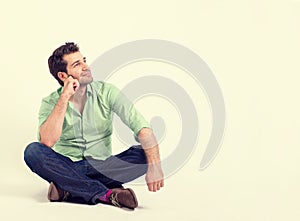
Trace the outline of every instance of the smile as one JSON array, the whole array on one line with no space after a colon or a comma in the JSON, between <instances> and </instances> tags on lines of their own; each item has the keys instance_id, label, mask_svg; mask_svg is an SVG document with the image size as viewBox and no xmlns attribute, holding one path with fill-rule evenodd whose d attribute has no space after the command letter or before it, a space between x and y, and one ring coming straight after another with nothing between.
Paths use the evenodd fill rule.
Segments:
<instances>
[{"instance_id":1,"label":"smile","mask_svg":"<svg viewBox=\"0 0 300 221\"><path fill-rule=\"evenodd\" d=\"M84 72L80 75L83 77L87 76L91 76L91 74L90 70L88 70Z\"/></svg>"}]
</instances>

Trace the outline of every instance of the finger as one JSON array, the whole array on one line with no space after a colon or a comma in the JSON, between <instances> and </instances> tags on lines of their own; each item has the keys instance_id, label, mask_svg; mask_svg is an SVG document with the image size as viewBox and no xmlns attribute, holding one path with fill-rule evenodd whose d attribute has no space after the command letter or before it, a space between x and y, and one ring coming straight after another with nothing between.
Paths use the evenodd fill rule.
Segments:
<instances>
[{"instance_id":1,"label":"finger","mask_svg":"<svg viewBox=\"0 0 300 221\"><path fill-rule=\"evenodd\" d=\"M69 75L64 81L64 85L68 85L69 84L73 85L74 80L72 76Z\"/></svg>"},{"instance_id":2,"label":"finger","mask_svg":"<svg viewBox=\"0 0 300 221\"><path fill-rule=\"evenodd\" d=\"M65 85L69 80L69 77L65 77L67 78L63 78L65 79L63 81Z\"/></svg>"},{"instance_id":3,"label":"finger","mask_svg":"<svg viewBox=\"0 0 300 221\"><path fill-rule=\"evenodd\" d=\"M151 192L156 192L158 190L156 185L153 185L153 191Z\"/></svg>"},{"instance_id":4,"label":"finger","mask_svg":"<svg viewBox=\"0 0 300 221\"><path fill-rule=\"evenodd\" d=\"M153 184L151 183L146 184L148 185L148 190L152 192L153 192Z\"/></svg>"},{"instance_id":5,"label":"finger","mask_svg":"<svg viewBox=\"0 0 300 221\"><path fill-rule=\"evenodd\" d=\"M73 83L73 87L74 91L76 91L78 86L77 85L74 81Z\"/></svg>"},{"instance_id":6,"label":"finger","mask_svg":"<svg viewBox=\"0 0 300 221\"><path fill-rule=\"evenodd\" d=\"M155 192L159 190L160 190L160 186L159 182L155 182L153 185L154 191Z\"/></svg>"},{"instance_id":7,"label":"finger","mask_svg":"<svg viewBox=\"0 0 300 221\"><path fill-rule=\"evenodd\" d=\"M159 189L157 189L157 184L155 181L154 183L151 183L150 187L151 185L151 190L149 191L153 192L155 192Z\"/></svg>"},{"instance_id":8,"label":"finger","mask_svg":"<svg viewBox=\"0 0 300 221\"><path fill-rule=\"evenodd\" d=\"M74 80L73 84L73 88L75 92L79 87L80 84L79 84L78 80Z\"/></svg>"},{"instance_id":9,"label":"finger","mask_svg":"<svg viewBox=\"0 0 300 221\"><path fill-rule=\"evenodd\" d=\"M148 190L151 191L151 187L149 182L148 184L147 182Z\"/></svg>"},{"instance_id":10,"label":"finger","mask_svg":"<svg viewBox=\"0 0 300 221\"><path fill-rule=\"evenodd\" d=\"M69 79L73 79L72 78L69 74L68 77L65 78L65 82L66 80L67 82L71 80Z\"/></svg>"},{"instance_id":11,"label":"finger","mask_svg":"<svg viewBox=\"0 0 300 221\"><path fill-rule=\"evenodd\" d=\"M156 192L157 191L157 187L155 183L153 183L152 186L152 192Z\"/></svg>"},{"instance_id":12,"label":"finger","mask_svg":"<svg viewBox=\"0 0 300 221\"><path fill-rule=\"evenodd\" d=\"M159 191L164 185L164 183L162 179L158 184L157 187Z\"/></svg>"},{"instance_id":13,"label":"finger","mask_svg":"<svg viewBox=\"0 0 300 221\"><path fill-rule=\"evenodd\" d=\"M160 190L160 185L159 183L156 187L156 190Z\"/></svg>"}]
</instances>

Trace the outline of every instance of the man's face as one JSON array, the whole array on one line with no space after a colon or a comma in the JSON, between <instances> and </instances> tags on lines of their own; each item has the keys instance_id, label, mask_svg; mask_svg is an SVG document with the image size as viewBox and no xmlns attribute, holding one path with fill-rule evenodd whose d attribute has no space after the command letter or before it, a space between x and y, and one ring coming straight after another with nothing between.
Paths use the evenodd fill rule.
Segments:
<instances>
[{"instance_id":1,"label":"man's face","mask_svg":"<svg viewBox=\"0 0 300 221\"><path fill-rule=\"evenodd\" d=\"M86 85L92 82L93 80L93 76L92 78L91 72L87 64L86 63L86 59L80 52L76 52L66 55L64 55L63 60L66 61L67 65L66 67L67 71L67 74L71 76L79 81L80 85Z\"/></svg>"}]
</instances>

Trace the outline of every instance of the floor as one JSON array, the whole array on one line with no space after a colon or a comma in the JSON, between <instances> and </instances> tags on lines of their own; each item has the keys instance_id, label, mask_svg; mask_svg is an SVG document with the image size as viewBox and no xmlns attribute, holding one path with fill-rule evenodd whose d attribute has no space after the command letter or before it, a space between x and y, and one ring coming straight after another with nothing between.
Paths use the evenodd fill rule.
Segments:
<instances>
[{"instance_id":1,"label":"floor","mask_svg":"<svg viewBox=\"0 0 300 221\"><path fill-rule=\"evenodd\" d=\"M287 176L265 174L263 169L253 165L252 170L241 163L235 170L227 161L225 153L221 151L215 161L206 170L202 171L197 170L200 152L196 152L181 169L165 179L165 186L161 191L154 193L148 192L145 185L132 183L127 185L134 189L139 201L139 207L133 211L122 209L107 205L100 204L92 206L68 203L54 203L48 202L46 196L48 187L47 183L28 170L23 162L15 162L15 168L8 171L2 164L2 176L8 177L7 172L11 173L9 179L1 180L0 191L1 220L52 220L80 220L87 219L91 220L102 219L115 220L119 219L132 221L137 220L198 220L242 220L246 221L251 220L259 221L272 220L282 220L286 217L292 220L299 215L297 200L299 193L297 184L287 180Z\"/></svg>"}]
</instances>

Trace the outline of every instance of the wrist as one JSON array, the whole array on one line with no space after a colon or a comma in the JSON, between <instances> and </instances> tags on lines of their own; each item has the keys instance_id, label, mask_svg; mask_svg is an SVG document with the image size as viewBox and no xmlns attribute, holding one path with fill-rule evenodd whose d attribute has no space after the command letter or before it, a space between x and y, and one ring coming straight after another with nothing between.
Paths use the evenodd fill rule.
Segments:
<instances>
[{"instance_id":1,"label":"wrist","mask_svg":"<svg viewBox=\"0 0 300 221\"><path fill-rule=\"evenodd\" d=\"M71 95L66 92L62 92L60 96L61 99L65 101L69 101L72 95Z\"/></svg>"},{"instance_id":2,"label":"wrist","mask_svg":"<svg viewBox=\"0 0 300 221\"><path fill-rule=\"evenodd\" d=\"M159 157L157 158L147 158L147 163L150 165L156 165L161 163L159 162L161 162Z\"/></svg>"},{"instance_id":3,"label":"wrist","mask_svg":"<svg viewBox=\"0 0 300 221\"><path fill-rule=\"evenodd\" d=\"M145 154L147 159L147 162L150 164L155 164L160 162L160 157L159 150L158 146L155 146L155 147L144 149Z\"/></svg>"}]
</instances>

